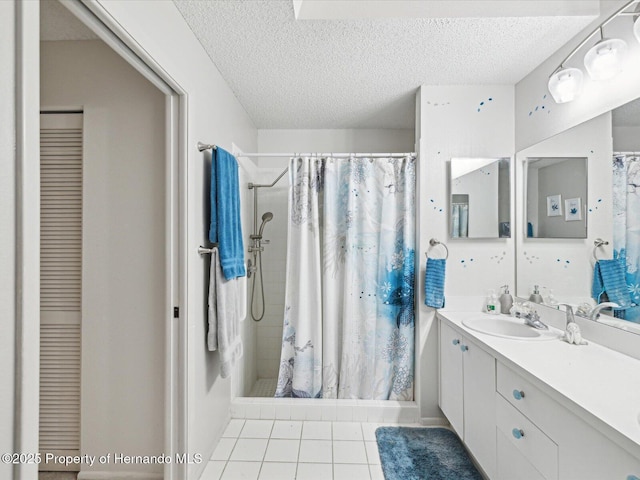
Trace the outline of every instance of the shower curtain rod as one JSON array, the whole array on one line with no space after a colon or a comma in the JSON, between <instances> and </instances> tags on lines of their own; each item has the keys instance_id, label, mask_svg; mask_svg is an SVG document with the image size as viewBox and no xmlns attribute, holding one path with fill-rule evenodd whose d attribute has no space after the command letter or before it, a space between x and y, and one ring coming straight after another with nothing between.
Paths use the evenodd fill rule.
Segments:
<instances>
[{"instance_id":1,"label":"shower curtain rod","mask_svg":"<svg viewBox=\"0 0 640 480\"><path fill-rule=\"evenodd\" d=\"M395 157L416 156L416 152L396 153L325 153L327 154L319 153L248 153L242 152L237 154L237 156L246 157L287 157L310 156L321 156L344 157L384 158ZM213 144L206 144L198 141L197 147L200 152L211 149L216 150L217 146Z\"/></svg>"},{"instance_id":2,"label":"shower curtain rod","mask_svg":"<svg viewBox=\"0 0 640 480\"><path fill-rule=\"evenodd\" d=\"M627 155L640 156L640 152L637 152L625 151L623 152L613 152L613 155Z\"/></svg>"},{"instance_id":3,"label":"shower curtain rod","mask_svg":"<svg viewBox=\"0 0 640 480\"><path fill-rule=\"evenodd\" d=\"M416 156L415 152L399 153L245 153L238 153L238 156L249 157L312 157L316 156L321 157L325 156L336 157L343 157L347 158L351 157L364 158L391 158L411 156Z\"/></svg>"}]
</instances>

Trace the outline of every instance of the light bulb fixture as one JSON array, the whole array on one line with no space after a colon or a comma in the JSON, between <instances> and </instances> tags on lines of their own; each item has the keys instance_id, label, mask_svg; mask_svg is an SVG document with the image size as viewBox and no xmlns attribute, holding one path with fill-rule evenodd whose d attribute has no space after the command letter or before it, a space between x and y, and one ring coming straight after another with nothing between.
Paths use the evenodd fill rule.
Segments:
<instances>
[{"instance_id":1,"label":"light bulb fixture","mask_svg":"<svg viewBox=\"0 0 640 480\"><path fill-rule=\"evenodd\" d=\"M577 68L561 68L552 74L548 82L548 89L557 104L570 102L579 96L582 90L583 78L583 74L581 70Z\"/></svg>"},{"instance_id":2,"label":"light bulb fixture","mask_svg":"<svg viewBox=\"0 0 640 480\"><path fill-rule=\"evenodd\" d=\"M640 42L640 12L633 12L627 11L632 5L637 4L640 9L640 0L630 0L605 20L595 29L577 46L567 55L550 77L548 83L548 89L556 103L566 103L572 101L580 95L584 76L581 70L577 68L565 68L565 64L582 48L588 43L596 32L600 32L600 40L588 50L584 58L584 66L591 79L597 81L611 79L623 70L627 56L628 46L624 40L616 38L604 38L602 30L609 22L620 15L634 15L633 33Z\"/></svg>"},{"instance_id":3,"label":"light bulb fixture","mask_svg":"<svg viewBox=\"0 0 640 480\"><path fill-rule=\"evenodd\" d=\"M591 79L596 81L607 80L612 78L623 70L628 48L626 42L620 39L614 38L603 38L593 46L586 54L584 58L584 65Z\"/></svg>"}]
</instances>

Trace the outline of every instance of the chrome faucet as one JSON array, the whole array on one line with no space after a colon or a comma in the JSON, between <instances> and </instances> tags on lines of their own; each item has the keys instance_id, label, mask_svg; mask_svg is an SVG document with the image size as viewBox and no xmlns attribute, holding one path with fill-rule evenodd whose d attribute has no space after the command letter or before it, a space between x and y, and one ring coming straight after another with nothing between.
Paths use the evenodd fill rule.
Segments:
<instances>
[{"instance_id":1,"label":"chrome faucet","mask_svg":"<svg viewBox=\"0 0 640 480\"><path fill-rule=\"evenodd\" d=\"M539 330L548 330L548 326L541 321L539 315L536 311L532 311L522 316L525 322L525 324Z\"/></svg>"},{"instance_id":2,"label":"chrome faucet","mask_svg":"<svg viewBox=\"0 0 640 480\"><path fill-rule=\"evenodd\" d=\"M589 313L588 319L595 321L600 317L600 313L602 309L609 308L618 308L621 306L620 305L614 302L604 302L595 306Z\"/></svg>"},{"instance_id":3,"label":"chrome faucet","mask_svg":"<svg viewBox=\"0 0 640 480\"><path fill-rule=\"evenodd\" d=\"M575 323L575 318L573 309L573 305L561 303L560 306L564 306L566 310L566 326L567 326L571 323Z\"/></svg>"}]
</instances>

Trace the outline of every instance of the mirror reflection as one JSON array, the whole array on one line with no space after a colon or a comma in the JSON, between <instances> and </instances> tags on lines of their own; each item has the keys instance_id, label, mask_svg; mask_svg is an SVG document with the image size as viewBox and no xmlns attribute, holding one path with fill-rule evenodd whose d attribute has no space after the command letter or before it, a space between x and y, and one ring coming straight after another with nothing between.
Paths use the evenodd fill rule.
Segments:
<instances>
[{"instance_id":1,"label":"mirror reflection","mask_svg":"<svg viewBox=\"0 0 640 480\"><path fill-rule=\"evenodd\" d=\"M510 238L510 158L452 158L450 164L450 190L451 194L450 213L450 238Z\"/></svg>"},{"instance_id":2,"label":"mirror reflection","mask_svg":"<svg viewBox=\"0 0 640 480\"><path fill-rule=\"evenodd\" d=\"M519 183L527 192L518 199L518 210L523 215L516 218L518 235L517 244L517 292L520 297L529 298L534 285L539 285L543 302L548 304L567 303L573 304L583 316L640 335L640 98L518 153L516 175ZM567 192L559 190L563 185L554 186L555 190L540 191L540 183L554 182L547 178L541 180L541 171L551 165L559 165L568 161L574 162L573 168L585 186L584 190ZM567 207L569 198L581 198L582 218L589 221L580 232L580 236L551 234L541 224L549 217L568 223L580 224L580 220L566 222ZM549 215L551 202L555 203L563 214ZM529 237L548 238L544 241L536 241ZM535 185L535 170L539 185Z\"/></svg>"},{"instance_id":3,"label":"mirror reflection","mask_svg":"<svg viewBox=\"0 0 640 480\"><path fill-rule=\"evenodd\" d=\"M527 181L526 189L527 195L526 209L527 219L527 228L526 235L530 238L587 238L587 222L586 207L588 203L587 194L587 158L545 158L528 158L526 163L527 167L526 177Z\"/></svg>"}]
</instances>

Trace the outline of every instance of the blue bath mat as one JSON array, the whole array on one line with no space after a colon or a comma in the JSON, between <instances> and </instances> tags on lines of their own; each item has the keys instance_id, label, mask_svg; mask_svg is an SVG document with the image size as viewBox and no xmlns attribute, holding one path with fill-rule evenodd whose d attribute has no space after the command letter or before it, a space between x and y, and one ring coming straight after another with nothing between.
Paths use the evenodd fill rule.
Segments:
<instances>
[{"instance_id":1,"label":"blue bath mat","mask_svg":"<svg viewBox=\"0 0 640 480\"><path fill-rule=\"evenodd\" d=\"M375 432L385 480L482 480L482 477L472 462L458 437L452 431L442 428L379 427Z\"/></svg>"}]
</instances>

